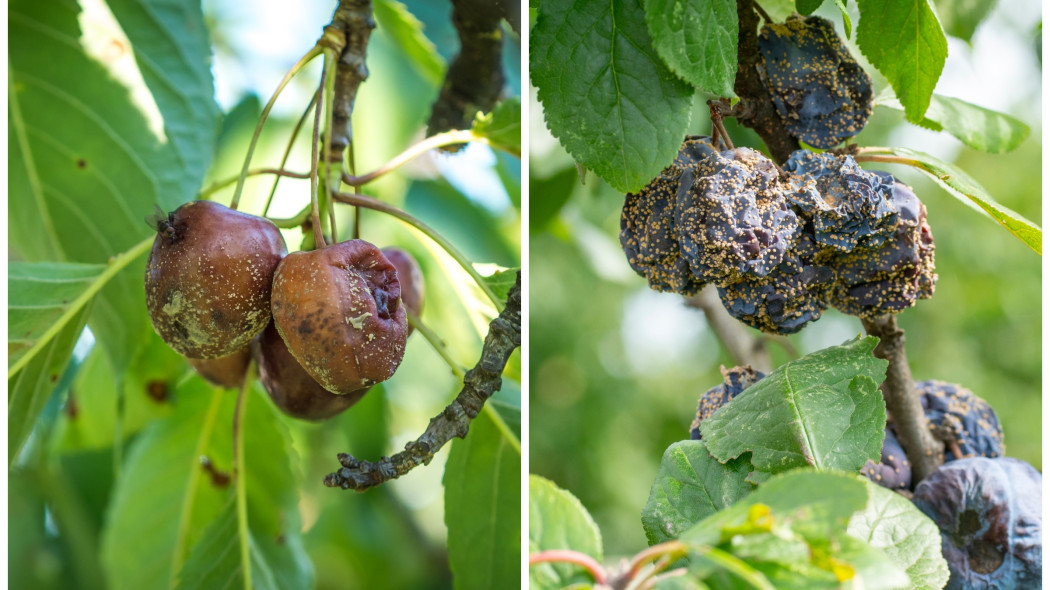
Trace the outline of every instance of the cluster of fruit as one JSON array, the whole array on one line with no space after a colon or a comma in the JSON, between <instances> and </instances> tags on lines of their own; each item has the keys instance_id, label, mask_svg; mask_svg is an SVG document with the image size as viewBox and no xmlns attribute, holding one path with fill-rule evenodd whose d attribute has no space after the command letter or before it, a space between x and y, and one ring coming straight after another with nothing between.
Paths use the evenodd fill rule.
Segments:
<instances>
[{"instance_id":1,"label":"cluster of fruit","mask_svg":"<svg viewBox=\"0 0 1050 590\"><path fill-rule=\"evenodd\" d=\"M1041 474L1024 461L1004 456L1003 434L996 413L984 400L959 385L932 380L915 383L930 428L938 439L946 442L945 463L921 482L913 482L910 464L897 438L892 422L887 425L880 462L868 461L860 471L875 483L910 496L917 507L936 523L942 534L942 549L951 573L949 589L1036 587L1041 576ZM696 415L690 427L690 438L700 439L700 423L764 376L748 366L723 369L723 382L700 395Z\"/></svg>"},{"instance_id":2,"label":"cluster of fruit","mask_svg":"<svg viewBox=\"0 0 1050 590\"><path fill-rule=\"evenodd\" d=\"M150 253L145 276L147 308L155 330L168 345L187 358L202 376L221 387L236 387L243 383L251 357L255 357L261 381L276 405L291 417L320 421L337 414L357 402L372 386L391 377L402 360L408 333L406 309L418 316L423 304L423 282L418 263L403 250L392 248L382 250L363 240L349 240L317 250L289 253L277 227L270 220L239 212L210 201L191 201L157 222L157 235Z\"/></svg>"},{"instance_id":3,"label":"cluster of fruit","mask_svg":"<svg viewBox=\"0 0 1050 590\"><path fill-rule=\"evenodd\" d=\"M833 306L848 314L871 319L887 313L897 313L932 295L935 284L933 242L924 207L911 190L886 173L863 171L851 156L796 150L781 171L763 155L747 147L717 151L706 136L686 138L675 161L638 193L627 194L623 208L620 239L630 265L657 290L693 295L707 284L717 284L721 300L731 315L751 326L770 333L792 334Z\"/></svg>"}]
</instances>

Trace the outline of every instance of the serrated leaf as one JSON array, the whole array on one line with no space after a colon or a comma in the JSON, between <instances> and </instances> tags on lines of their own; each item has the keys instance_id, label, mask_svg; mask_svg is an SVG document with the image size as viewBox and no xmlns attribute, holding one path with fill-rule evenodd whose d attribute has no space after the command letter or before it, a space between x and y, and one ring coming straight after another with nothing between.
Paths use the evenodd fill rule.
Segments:
<instances>
[{"instance_id":1,"label":"serrated leaf","mask_svg":"<svg viewBox=\"0 0 1050 590\"><path fill-rule=\"evenodd\" d=\"M493 146L520 155L521 149L521 106L520 97L511 97L502 101L489 113L478 113L472 125L472 130L475 136L484 138Z\"/></svg>"},{"instance_id":2,"label":"serrated leaf","mask_svg":"<svg viewBox=\"0 0 1050 590\"><path fill-rule=\"evenodd\" d=\"M210 73L210 50L199 4L152 0L121 0L81 3L65 0L44 3L18 0L9 4L9 152L10 230L12 249L26 260L58 260L99 263L129 248L152 232L143 220L156 203L168 210L194 197L209 162L218 119ZM148 322L146 314L126 312L145 308L141 267L121 273L102 291L90 318L91 329L121 372L136 351Z\"/></svg>"},{"instance_id":3,"label":"serrated leaf","mask_svg":"<svg viewBox=\"0 0 1050 590\"><path fill-rule=\"evenodd\" d=\"M752 468L747 458L742 457L723 464L711 456L702 440L687 440L674 443L665 451L647 502L642 511L642 523L650 545L674 539L683 531L712 514L726 508L749 493L755 487L745 479Z\"/></svg>"},{"instance_id":4,"label":"serrated leaf","mask_svg":"<svg viewBox=\"0 0 1050 590\"><path fill-rule=\"evenodd\" d=\"M947 55L947 41L928 0L858 0L861 18L857 28L857 45L873 66L886 77L904 106L907 119L916 123L922 120L937 82L942 72Z\"/></svg>"},{"instance_id":5,"label":"serrated leaf","mask_svg":"<svg viewBox=\"0 0 1050 590\"><path fill-rule=\"evenodd\" d=\"M1036 252L1041 255L1041 228L1021 215L998 203L989 195L985 189L961 169L923 152L904 148L888 148L885 152L905 159L905 163L912 165L929 176L939 185L951 194L969 206L987 215L1002 225Z\"/></svg>"},{"instance_id":6,"label":"serrated leaf","mask_svg":"<svg viewBox=\"0 0 1050 590\"><path fill-rule=\"evenodd\" d=\"M529 554L548 550L567 549L586 554L600 562L603 558L601 534L592 517L575 496L543 477L529 475ZM552 564L548 563L529 567L530 587L540 589L554 589L576 584L594 583L592 579L577 567L567 564Z\"/></svg>"},{"instance_id":7,"label":"serrated leaf","mask_svg":"<svg viewBox=\"0 0 1050 590\"><path fill-rule=\"evenodd\" d=\"M8 297L8 351L9 367L8 390L8 426L9 464L17 457L72 355L73 349L86 323L99 282L105 280L106 265L62 263L32 263L12 262L9 266Z\"/></svg>"},{"instance_id":8,"label":"serrated leaf","mask_svg":"<svg viewBox=\"0 0 1050 590\"><path fill-rule=\"evenodd\" d=\"M505 428L493 419L494 410L481 411L472 423L465 439L453 441L443 479L445 491L445 521L448 528L448 555L455 588L496 588L516 586L520 580L521 519L520 514L520 445Z\"/></svg>"},{"instance_id":9,"label":"serrated leaf","mask_svg":"<svg viewBox=\"0 0 1050 590\"><path fill-rule=\"evenodd\" d=\"M979 24L985 20L996 4L996 0L935 0L937 12L946 33L970 43L973 35Z\"/></svg>"},{"instance_id":10,"label":"serrated leaf","mask_svg":"<svg viewBox=\"0 0 1050 590\"><path fill-rule=\"evenodd\" d=\"M971 148L991 153L1003 153L1011 151L1017 147L1028 137L1030 130L1028 126L1016 118L954 98L934 94L925 116L919 125L935 131L945 130ZM879 102L881 106L903 111L903 107L898 100L892 98Z\"/></svg>"},{"instance_id":11,"label":"serrated leaf","mask_svg":"<svg viewBox=\"0 0 1050 590\"><path fill-rule=\"evenodd\" d=\"M936 590L942 588L949 578L949 570L941 552L940 532L936 525L913 504L902 496L862 478L868 489L869 498L867 505L850 519L847 531L850 535L880 549L900 568L905 570L910 579L910 588L917 590Z\"/></svg>"},{"instance_id":12,"label":"serrated leaf","mask_svg":"<svg viewBox=\"0 0 1050 590\"><path fill-rule=\"evenodd\" d=\"M653 48L639 0L609 3L575 3L559 0L540 4L530 40L530 68L549 128L573 158L621 192L637 191L658 174L676 155L687 128L692 108L693 89L668 70Z\"/></svg>"},{"instance_id":13,"label":"serrated leaf","mask_svg":"<svg viewBox=\"0 0 1050 590\"><path fill-rule=\"evenodd\" d=\"M415 69L427 82L436 88L441 86L447 65L434 45L423 32L424 25L408 10L404 4L395 0L376 0L373 4L373 13L379 29L392 38L395 47L404 54Z\"/></svg>"},{"instance_id":14,"label":"serrated leaf","mask_svg":"<svg viewBox=\"0 0 1050 590\"><path fill-rule=\"evenodd\" d=\"M219 473L229 476L232 457L232 417L237 396L209 386L200 377L193 377L175 392L175 412L144 429L129 452L122 477L114 493L102 538L101 559L112 588L147 589L172 587L208 525L222 514L233 488L232 481L214 477L200 465L204 455ZM265 544L283 535L284 543L277 554L266 558L280 580L283 575L289 581L279 587L310 587L311 575L307 560L296 537L299 533L292 451L286 430L278 420L265 393L255 383L245 414L245 467L249 515L259 549L265 555Z\"/></svg>"},{"instance_id":15,"label":"serrated leaf","mask_svg":"<svg viewBox=\"0 0 1050 590\"><path fill-rule=\"evenodd\" d=\"M710 453L723 463L751 451L751 462L758 472L777 473L798 467L812 466L822 470L836 469L857 472L869 458L877 461L881 450L886 417L884 400L877 386L884 380L887 362L872 355L877 339L873 337L866 337L849 343L824 349L785 364L726 404L700 425L701 433Z\"/></svg>"},{"instance_id":16,"label":"serrated leaf","mask_svg":"<svg viewBox=\"0 0 1050 590\"><path fill-rule=\"evenodd\" d=\"M737 69L737 43L738 35L737 6L735 0L647 0L645 4L645 20L653 40L653 46L668 67L684 81L716 95L731 98L735 97L734 86Z\"/></svg>"}]
</instances>

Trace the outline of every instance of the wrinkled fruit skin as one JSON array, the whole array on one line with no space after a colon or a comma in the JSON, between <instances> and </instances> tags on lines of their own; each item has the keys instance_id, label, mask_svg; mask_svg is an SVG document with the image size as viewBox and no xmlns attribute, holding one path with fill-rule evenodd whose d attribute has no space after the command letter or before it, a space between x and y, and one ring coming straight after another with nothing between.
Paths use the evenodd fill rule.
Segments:
<instances>
[{"instance_id":1,"label":"wrinkled fruit skin","mask_svg":"<svg viewBox=\"0 0 1050 590\"><path fill-rule=\"evenodd\" d=\"M1004 453L1003 432L996 414L989 404L969 390L959 385L933 380L916 383L916 389L930 427L935 433L947 434L957 445L963 457L985 457L990 458L1001 457ZM960 459L949 447L945 453L945 461Z\"/></svg>"},{"instance_id":2,"label":"wrinkled fruit skin","mask_svg":"<svg viewBox=\"0 0 1050 590\"><path fill-rule=\"evenodd\" d=\"M981 589L1016 590L1041 588L1042 551L1041 528L1041 474L1030 465L1017 459L973 457L945 463L916 486L913 501L919 509L933 520L942 533L942 551L950 570L950 579L945 588L952 590L974 590Z\"/></svg>"},{"instance_id":3,"label":"wrinkled fruit skin","mask_svg":"<svg viewBox=\"0 0 1050 590\"><path fill-rule=\"evenodd\" d=\"M894 184L893 177L885 173L864 171L851 156L836 156L830 153L816 153L805 150L795 150L784 165L785 172L796 174L803 183L813 182L815 190L797 192L791 195L797 198L793 202L812 223L814 239L817 243L847 252L862 244L866 246L877 246L893 233L898 221L897 210L893 203Z\"/></svg>"},{"instance_id":4,"label":"wrinkled fruit skin","mask_svg":"<svg viewBox=\"0 0 1050 590\"><path fill-rule=\"evenodd\" d=\"M722 368L723 383L710 389L700 396L695 417L690 427L690 439L695 440L701 439L700 424L712 415L725 404L766 375L753 369L748 365L728 369Z\"/></svg>"},{"instance_id":5,"label":"wrinkled fruit skin","mask_svg":"<svg viewBox=\"0 0 1050 590\"><path fill-rule=\"evenodd\" d=\"M187 359L190 364L201 376L214 385L228 389L239 388L243 383L251 356L251 347L249 346L230 355L213 359Z\"/></svg>"},{"instance_id":6,"label":"wrinkled fruit skin","mask_svg":"<svg viewBox=\"0 0 1050 590\"><path fill-rule=\"evenodd\" d=\"M706 136L687 137L673 163L638 193L627 193L621 219L620 241L632 269L645 278L654 290L680 293L688 295L698 293L704 286L703 280L693 275L688 262L682 254L676 227L675 212L680 185L687 191L695 175L692 171L704 159L716 153ZM687 171L690 171L684 183L679 182Z\"/></svg>"},{"instance_id":7,"label":"wrinkled fruit skin","mask_svg":"<svg viewBox=\"0 0 1050 590\"><path fill-rule=\"evenodd\" d=\"M403 358L407 333L406 313L400 298L401 292L396 269L375 246L363 240L350 240L315 251L291 253L281 262L274 277L272 297L273 318L277 328L292 354L312 377L327 390L339 394L348 394L386 380L392 376Z\"/></svg>"},{"instance_id":8,"label":"wrinkled fruit skin","mask_svg":"<svg viewBox=\"0 0 1050 590\"><path fill-rule=\"evenodd\" d=\"M891 428L886 428L884 442L879 463L875 463L869 459L859 472L866 476L872 481L884 487L895 490L911 490L912 474L910 464L902 447Z\"/></svg>"},{"instance_id":9,"label":"wrinkled fruit skin","mask_svg":"<svg viewBox=\"0 0 1050 590\"><path fill-rule=\"evenodd\" d=\"M758 41L764 64L764 80L777 111L789 132L806 143L820 149L828 149L861 132L872 111L872 86L870 77L858 64L836 33L831 22L817 16L804 17L793 16L784 23L769 23L762 28Z\"/></svg>"},{"instance_id":10,"label":"wrinkled fruit skin","mask_svg":"<svg viewBox=\"0 0 1050 590\"><path fill-rule=\"evenodd\" d=\"M380 251L396 269L401 292L401 300L408 313L417 317L421 316L424 303L425 286L422 271L416 259L406 251L397 247L386 247ZM408 333L412 334L413 328L409 324Z\"/></svg>"},{"instance_id":11,"label":"wrinkled fruit skin","mask_svg":"<svg viewBox=\"0 0 1050 590\"><path fill-rule=\"evenodd\" d=\"M322 421L341 413L356 403L370 390L366 387L344 395L333 394L316 382L303 368L290 352L272 322L253 343L252 352L259 367L260 381L274 403L285 414L295 418L310 421Z\"/></svg>"},{"instance_id":12,"label":"wrinkled fruit skin","mask_svg":"<svg viewBox=\"0 0 1050 590\"><path fill-rule=\"evenodd\" d=\"M287 251L283 238L275 225L266 219L242 213L210 201L191 201L172 212L167 223L174 232L159 231L150 253L145 274L145 287L148 312L155 330L170 347L190 359L214 359L232 354L249 346L252 339L264 329L270 320L270 289L275 270Z\"/></svg>"}]
</instances>

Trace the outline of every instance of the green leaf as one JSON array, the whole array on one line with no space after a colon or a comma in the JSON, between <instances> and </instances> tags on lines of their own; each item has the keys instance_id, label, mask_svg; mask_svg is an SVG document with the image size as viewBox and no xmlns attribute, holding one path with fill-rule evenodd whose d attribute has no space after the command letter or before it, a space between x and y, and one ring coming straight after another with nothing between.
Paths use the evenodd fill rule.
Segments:
<instances>
[{"instance_id":1,"label":"green leaf","mask_svg":"<svg viewBox=\"0 0 1050 590\"><path fill-rule=\"evenodd\" d=\"M519 268L511 268L499 270L483 278L485 282L493 291L498 298L503 301L507 299L510 290L513 286L517 279L517 275L522 270Z\"/></svg>"},{"instance_id":2,"label":"green leaf","mask_svg":"<svg viewBox=\"0 0 1050 590\"><path fill-rule=\"evenodd\" d=\"M530 175L529 223L530 227L530 233L537 233L544 230L558 215L571 196L574 188L579 182L579 175L575 167L568 167L547 178L538 178Z\"/></svg>"},{"instance_id":3,"label":"green leaf","mask_svg":"<svg viewBox=\"0 0 1050 590\"><path fill-rule=\"evenodd\" d=\"M395 0L376 0L373 4L373 13L379 29L392 38L394 46L404 53L417 72L430 84L436 88L442 85L446 69L446 65L435 46L426 36L423 31L424 26L402 3Z\"/></svg>"},{"instance_id":4,"label":"green leaf","mask_svg":"<svg viewBox=\"0 0 1050 590\"><path fill-rule=\"evenodd\" d=\"M973 35L979 24L985 20L996 4L996 0L935 0L938 15L945 31L950 35L970 43Z\"/></svg>"},{"instance_id":5,"label":"green leaf","mask_svg":"<svg viewBox=\"0 0 1050 590\"><path fill-rule=\"evenodd\" d=\"M935 131L945 130L971 148L992 153L1003 153L1011 151L1017 147L1028 137L1030 130L1028 126L1019 120L1008 115L994 111L954 98L934 94L925 116L919 125ZM903 107L896 98L878 102L882 106L903 111Z\"/></svg>"},{"instance_id":6,"label":"green leaf","mask_svg":"<svg viewBox=\"0 0 1050 590\"><path fill-rule=\"evenodd\" d=\"M665 451L647 503L642 511L642 523L650 545L675 539L681 532L714 513L726 508L749 493L755 487L745 479L752 468L746 457L735 459L725 464L720 463L709 454L702 440L687 440L674 443Z\"/></svg>"},{"instance_id":7,"label":"green leaf","mask_svg":"<svg viewBox=\"0 0 1050 590\"><path fill-rule=\"evenodd\" d=\"M122 476L113 495L102 538L101 559L112 588L171 588L185 565L188 573L199 574L199 560L191 567L188 557L204 537L209 524L221 517L233 489L232 480L220 477L230 475L232 456L232 421L236 396L210 386L195 376L174 392L175 410L170 416L149 425L138 437L128 455ZM312 574L300 542L295 483L298 479L292 466L295 456L287 433L264 392L255 383L245 414L245 471L249 519L256 547L285 588L310 587ZM215 478L200 463L204 455L221 476Z\"/></svg>"},{"instance_id":8,"label":"green leaf","mask_svg":"<svg viewBox=\"0 0 1050 590\"><path fill-rule=\"evenodd\" d=\"M490 409L481 412L473 422L465 439L453 441L443 479L445 490L445 521L448 528L448 545L449 563L456 588L496 588L516 586L520 579L521 520L520 515L520 445L501 422L494 419L495 411Z\"/></svg>"},{"instance_id":9,"label":"green leaf","mask_svg":"<svg viewBox=\"0 0 1050 590\"><path fill-rule=\"evenodd\" d=\"M737 41L738 35L737 8L735 0L647 0L645 4L645 19L657 53L676 75L688 83L716 95L731 98L736 96L733 89L737 70Z\"/></svg>"},{"instance_id":10,"label":"green leaf","mask_svg":"<svg viewBox=\"0 0 1050 590\"><path fill-rule=\"evenodd\" d=\"M10 241L12 251L25 259L101 263L152 234L144 219L156 203L168 210L194 197L210 159L218 121L210 70L210 52L199 4L165 2L161 0L115 0L109 3L116 21L103 3L92 3L86 16L74 0L47 2L16 0L9 4L9 97ZM149 323L145 314L127 312L145 308L141 267L123 272L103 289L90 318L91 330L108 351L119 373L131 360Z\"/></svg>"},{"instance_id":11,"label":"green leaf","mask_svg":"<svg viewBox=\"0 0 1050 590\"><path fill-rule=\"evenodd\" d=\"M785 364L726 404L700 425L701 433L710 453L723 463L752 451L751 462L758 472L777 473L797 467L813 466L821 470L835 469L856 472L870 459L877 461L881 450L886 418L884 401L878 387L885 377L887 362L872 355L877 338L867 337L843 345L830 347Z\"/></svg>"},{"instance_id":12,"label":"green leaf","mask_svg":"<svg viewBox=\"0 0 1050 590\"><path fill-rule=\"evenodd\" d=\"M864 55L888 80L904 106L907 120L917 123L923 119L935 86L941 74L947 55L947 41L928 0L858 0L861 18L857 30L857 44Z\"/></svg>"},{"instance_id":13,"label":"green leaf","mask_svg":"<svg viewBox=\"0 0 1050 590\"><path fill-rule=\"evenodd\" d=\"M600 562L603 557L601 534L592 517L575 496L546 479L535 475L529 475L529 553L561 549L573 550L590 556ZM569 585L593 582L589 575L582 572L579 567L568 564L548 564L529 567L530 582L531 588L548 589L562 588Z\"/></svg>"},{"instance_id":14,"label":"green leaf","mask_svg":"<svg viewBox=\"0 0 1050 590\"><path fill-rule=\"evenodd\" d=\"M474 135L486 139L490 145L512 153L521 155L521 106L520 97L514 96L501 101L490 113L478 113L472 125Z\"/></svg>"},{"instance_id":15,"label":"green leaf","mask_svg":"<svg viewBox=\"0 0 1050 590\"><path fill-rule=\"evenodd\" d=\"M807 16L819 8L823 4L824 0L796 0L795 4L796 6L796 10L801 14Z\"/></svg>"},{"instance_id":16,"label":"green leaf","mask_svg":"<svg viewBox=\"0 0 1050 590\"><path fill-rule=\"evenodd\" d=\"M61 263L32 263L12 262L9 266L8 299L8 348L9 368L8 391L9 464L17 457L72 355L73 349L84 328L99 281L107 274L105 265Z\"/></svg>"},{"instance_id":17,"label":"green leaf","mask_svg":"<svg viewBox=\"0 0 1050 590\"><path fill-rule=\"evenodd\" d=\"M889 148L884 152L871 153L888 153L903 159L900 163L911 165L930 176L935 182L951 194L969 206L988 215L1025 243L1037 253L1041 254L1041 228L1022 216L997 202L974 180L961 169L951 164L942 161L928 154L906 148Z\"/></svg>"},{"instance_id":18,"label":"green leaf","mask_svg":"<svg viewBox=\"0 0 1050 590\"><path fill-rule=\"evenodd\" d=\"M848 39L852 34L852 22L846 5L845 0L833 0L838 7L844 23L845 34Z\"/></svg>"},{"instance_id":19,"label":"green leaf","mask_svg":"<svg viewBox=\"0 0 1050 590\"><path fill-rule=\"evenodd\" d=\"M609 3L573 3L565 0L541 3L530 40L530 59L532 78L543 106L548 127L573 158L621 192L637 191L658 174L676 155L689 122L694 90L668 70L656 53L645 25L644 11L639 0Z\"/></svg>"},{"instance_id":20,"label":"green leaf","mask_svg":"<svg viewBox=\"0 0 1050 590\"><path fill-rule=\"evenodd\" d=\"M521 393L520 384L511 380L505 373L502 379L501 389L492 396L487 403L492 407L503 421L511 430L516 438L520 441L521 437Z\"/></svg>"},{"instance_id":21,"label":"green leaf","mask_svg":"<svg viewBox=\"0 0 1050 590\"><path fill-rule=\"evenodd\" d=\"M900 568L906 571L910 579L910 588L917 590L934 590L942 588L949 578L949 570L941 552L941 539L939 530L934 523L907 499L864 478L860 478L868 487L869 499L866 507L851 518L847 531L852 536L880 549Z\"/></svg>"}]
</instances>

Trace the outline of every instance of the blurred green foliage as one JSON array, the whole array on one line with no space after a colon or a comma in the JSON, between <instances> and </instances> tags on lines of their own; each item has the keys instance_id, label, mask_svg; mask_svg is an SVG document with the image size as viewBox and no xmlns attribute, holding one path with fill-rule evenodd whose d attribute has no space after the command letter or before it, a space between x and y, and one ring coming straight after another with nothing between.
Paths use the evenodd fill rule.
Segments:
<instances>
[{"instance_id":1,"label":"blurred green foliage","mask_svg":"<svg viewBox=\"0 0 1050 590\"><path fill-rule=\"evenodd\" d=\"M617 239L623 196L589 173L581 185L572 160L547 132L534 94L531 106L530 221L530 472L547 477L574 494L594 516L602 532L608 559L635 553L647 544L639 520L665 447L687 437L699 394L722 381L718 367L733 363L706 325L702 312L684 306L681 296L654 292L628 266ZM900 315L914 378L959 382L987 400L1000 415L1008 453L1041 468L1041 258L998 224L962 204L916 172L903 166L882 166L912 186L926 206L936 245L937 287L935 295ZM966 170L1001 203L1038 223L1041 218L1041 143L1039 118L1018 99L1013 114L1032 126L1032 135L1013 153L991 156L964 147L946 134L936 134L908 125L900 113L878 108L857 141L861 145L906 145L954 162ZM802 354L840 343L864 332L859 320L832 310L788 340ZM755 133L726 121L735 144L763 148ZM709 133L705 106L695 111L689 133ZM774 367L791 358L785 348L771 343ZM1038 69L1024 74L1038 78Z\"/></svg>"}]
</instances>

